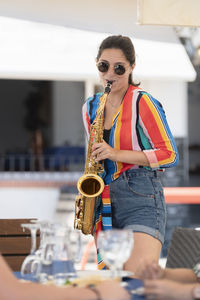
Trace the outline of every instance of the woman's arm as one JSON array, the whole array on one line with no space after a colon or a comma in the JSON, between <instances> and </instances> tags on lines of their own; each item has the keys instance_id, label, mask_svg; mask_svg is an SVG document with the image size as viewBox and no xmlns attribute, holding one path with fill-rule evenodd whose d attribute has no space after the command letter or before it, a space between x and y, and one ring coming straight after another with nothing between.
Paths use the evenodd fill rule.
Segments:
<instances>
[{"instance_id":1,"label":"woman's arm","mask_svg":"<svg viewBox=\"0 0 200 300\"><path fill-rule=\"evenodd\" d=\"M95 292L90 289L86 288L68 287L70 286L62 287L58 287L51 285L43 285L35 283L27 282L21 282L15 277L10 269L2 257L0 255L0 290L1 300L56 300L96 300L97 296ZM130 299L128 292L119 285L119 283L112 281L107 281L98 285L96 289L98 290L101 296L102 300L119 300Z\"/></svg>"},{"instance_id":2,"label":"woman's arm","mask_svg":"<svg viewBox=\"0 0 200 300\"><path fill-rule=\"evenodd\" d=\"M10 269L2 257L0 255L0 270L1 268L0 277L0 290L1 300L9 300L13 299L18 300L47 300L45 299L51 300L55 300L80 299L80 294L82 299L96 299L95 293L89 290L81 288L79 289L71 287L61 288L54 286L47 286L39 284L28 282L21 282L15 277Z\"/></svg>"},{"instance_id":3,"label":"woman's arm","mask_svg":"<svg viewBox=\"0 0 200 300\"><path fill-rule=\"evenodd\" d=\"M150 165L148 160L147 157L143 151L120 150L113 148L104 141L102 143L98 143L93 146L92 151L93 149L92 155L97 158L95 159L98 161L104 160L105 159L109 159L113 161L115 161L132 164L140 165L144 166L148 166Z\"/></svg>"},{"instance_id":4,"label":"woman's arm","mask_svg":"<svg viewBox=\"0 0 200 300\"><path fill-rule=\"evenodd\" d=\"M138 136L140 140L140 146L143 150L146 155L151 167L156 168L160 167L163 168L174 166L178 163L178 154L176 146L166 118L165 113L160 103L150 95L145 92L138 101L137 107L138 111L138 117L137 130Z\"/></svg>"},{"instance_id":5,"label":"woman's arm","mask_svg":"<svg viewBox=\"0 0 200 300\"><path fill-rule=\"evenodd\" d=\"M97 294L91 289L87 288L71 287L58 287L51 285L43 285L35 283L22 283L18 282L16 285L14 291L12 287L10 287L12 292L11 297L5 299L1 297L1 300L13 299L18 300L77 300L97 300ZM119 283L109 280L100 284L96 287L102 300L123 300L125 299L130 300L129 295L127 291L121 287L120 287Z\"/></svg>"},{"instance_id":6,"label":"woman's arm","mask_svg":"<svg viewBox=\"0 0 200 300\"><path fill-rule=\"evenodd\" d=\"M193 300L192 291L195 286L194 284L185 284L179 283L169 280L146 280L144 283L145 290L144 291L147 298L147 299L168 300Z\"/></svg>"},{"instance_id":7,"label":"woman's arm","mask_svg":"<svg viewBox=\"0 0 200 300\"><path fill-rule=\"evenodd\" d=\"M197 278L195 274L192 269L178 268L173 269L171 268L162 268L155 262L150 262L144 261L142 265L141 264L137 271L136 272L137 277L143 280L148 279L168 279L184 283L195 283L197 282Z\"/></svg>"},{"instance_id":8,"label":"woman's arm","mask_svg":"<svg viewBox=\"0 0 200 300\"><path fill-rule=\"evenodd\" d=\"M167 268L164 271L164 278L173 280L178 281L184 283L193 283L197 282L197 278L193 271L194 270L182 268L173 269Z\"/></svg>"},{"instance_id":9,"label":"woman's arm","mask_svg":"<svg viewBox=\"0 0 200 300\"><path fill-rule=\"evenodd\" d=\"M137 105L137 115L138 117L136 129L137 138L140 146L142 150L140 151L120 150L113 148L103 141L102 143L95 144L93 148L93 157L94 155L98 162L107 158L114 161L145 166L149 166L152 168L165 168L177 165L178 159L178 154L176 146L172 135L168 125L164 111L160 103L147 94L143 94L138 100Z\"/></svg>"}]
</instances>

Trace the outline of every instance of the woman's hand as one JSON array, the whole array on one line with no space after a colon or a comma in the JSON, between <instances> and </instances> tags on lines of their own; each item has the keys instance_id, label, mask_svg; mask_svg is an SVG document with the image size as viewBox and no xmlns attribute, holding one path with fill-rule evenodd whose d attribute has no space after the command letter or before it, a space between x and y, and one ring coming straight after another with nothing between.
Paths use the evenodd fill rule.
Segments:
<instances>
[{"instance_id":1,"label":"woman's hand","mask_svg":"<svg viewBox=\"0 0 200 300\"><path fill-rule=\"evenodd\" d=\"M92 156L96 158L96 161L100 161L102 160L109 159L113 161L116 161L116 155L119 150L113 148L103 140L103 142L94 144L92 148Z\"/></svg>"},{"instance_id":2,"label":"woman's hand","mask_svg":"<svg viewBox=\"0 0 200 300\"><path fill-rule=\"evenodd\" d=\"M192 299L192 295L191 291L192 289L192 285L179 283L169 280L145 280L144 283L145 290L144 291L145 294L147 299L162 300L190 300Z\"/></svg>"},{"instance_id":3,"label":"woman's hand","mask_svg":"<svg viewBox=\"0 0 200 300\"><path fill-rule=\"evenodd\" d=\"M154 261L152 262L146 261L145 260L141 266L136 270L135 275L139 278L143 280L148 279L159 279L164 278L165 274L165 270L158 265L159 264Z\"/></svg>"}]
</instances>

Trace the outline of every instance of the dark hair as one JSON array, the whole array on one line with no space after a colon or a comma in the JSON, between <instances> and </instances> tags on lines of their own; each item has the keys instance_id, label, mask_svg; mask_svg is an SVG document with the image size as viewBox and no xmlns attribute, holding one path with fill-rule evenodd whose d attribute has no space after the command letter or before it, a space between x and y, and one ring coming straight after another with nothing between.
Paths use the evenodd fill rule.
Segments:
<instances>
[{"instance_id":1,"label":"dark hair","mask_svg":"<svg viewBox=\"0 0 200 300\"><path fill-rule=\"evenodd\" d=\"M125 36L119 35L115 35L107 37L103 40L99 48L98 53L96 58L97 60L97 62L105 49L109 49L113 48L122 50L123 53L126 58L130 63L131 67L135 62L135 50L132 42L130 38ZM132 77L132 72L129 76L129 84L131 84L135 86L139 86L140 84L141 83L136 84L133 82Z\"/></svg>"}]
</instances>

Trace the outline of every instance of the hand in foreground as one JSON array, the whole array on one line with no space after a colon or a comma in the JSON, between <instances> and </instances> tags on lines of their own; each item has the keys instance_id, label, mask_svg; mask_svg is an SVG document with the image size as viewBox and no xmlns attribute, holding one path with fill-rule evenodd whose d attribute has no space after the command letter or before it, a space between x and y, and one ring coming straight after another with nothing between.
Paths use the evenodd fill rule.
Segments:
<instances>
[{"instance_id":1,"label":"hand in foreground","mask_svg":"<svg viewBox=\"0 0 200 300\"><path fill-rule=\"evenodd\" d=\"M119 282L118 282L111 280L105 280L107 281L102 281L104 282L95 287L100 293L102 300L129 300L131 299L129 294L124 288L120 286Z\"/></svg>"},{"instance_id":2,"label":"hand in foreground","mask_svg":"<svg viewBox=\"0 0 200 300\"><path fill-rule=\"evenodd\" d=\"M191 289L192 291L192 286L188 284L183 284L179 283L169 280L145 280L144 283L145 290L144 291L145 294L147 299L162 300L191 300L192 298Z\"/></svg>"},{"instance_id":3,"label":"hand in foreground","mask_svg":"<svg viewBox=\"0 0 200 300\"><path fill-rule=\"evenodd\" d=\"M141 264L137 270L136 269L135 275L139 278L143 280L148 279L159 279L164 278L164 276L165 270L158 265L159 264L154 261L152 262L146 261L144 261L142 265Z\"/></svg>"},{"instance_id":4,"label":"hand in foreground","mask_svg":"<svg viewBox=\"0 0 200 300\"><path fill-rule=\"evenodd\" d=\"M103 142L101 143L97 143L93 145L92 150L92 156L96 158L96 161L100 161L105 159L109 159L115 161L116 154L118 150L113 148L109 145L103 140Z\"/></svg>"}]
</instances>

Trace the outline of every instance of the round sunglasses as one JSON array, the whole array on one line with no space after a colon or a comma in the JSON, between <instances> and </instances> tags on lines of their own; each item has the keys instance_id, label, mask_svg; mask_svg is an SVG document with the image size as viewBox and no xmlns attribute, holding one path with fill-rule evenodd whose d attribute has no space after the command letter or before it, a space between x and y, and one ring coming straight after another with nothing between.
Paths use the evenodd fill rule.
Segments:
<instances>
[{"instance_id":1,"label":"round sunglasses","mask_svg":"<svg viewBox=\"0 0 200 300\"><path fill-rule=\"evenodd\" d=\"M109 63L105 62L99 62L97 65L98 70L103 73L106 73L108 70L110 66ZM124 66L120 64L116 64L114 67L114 70L117 75L123 75L126 71L125 67Z\"/></svg>"}]
</instances>

